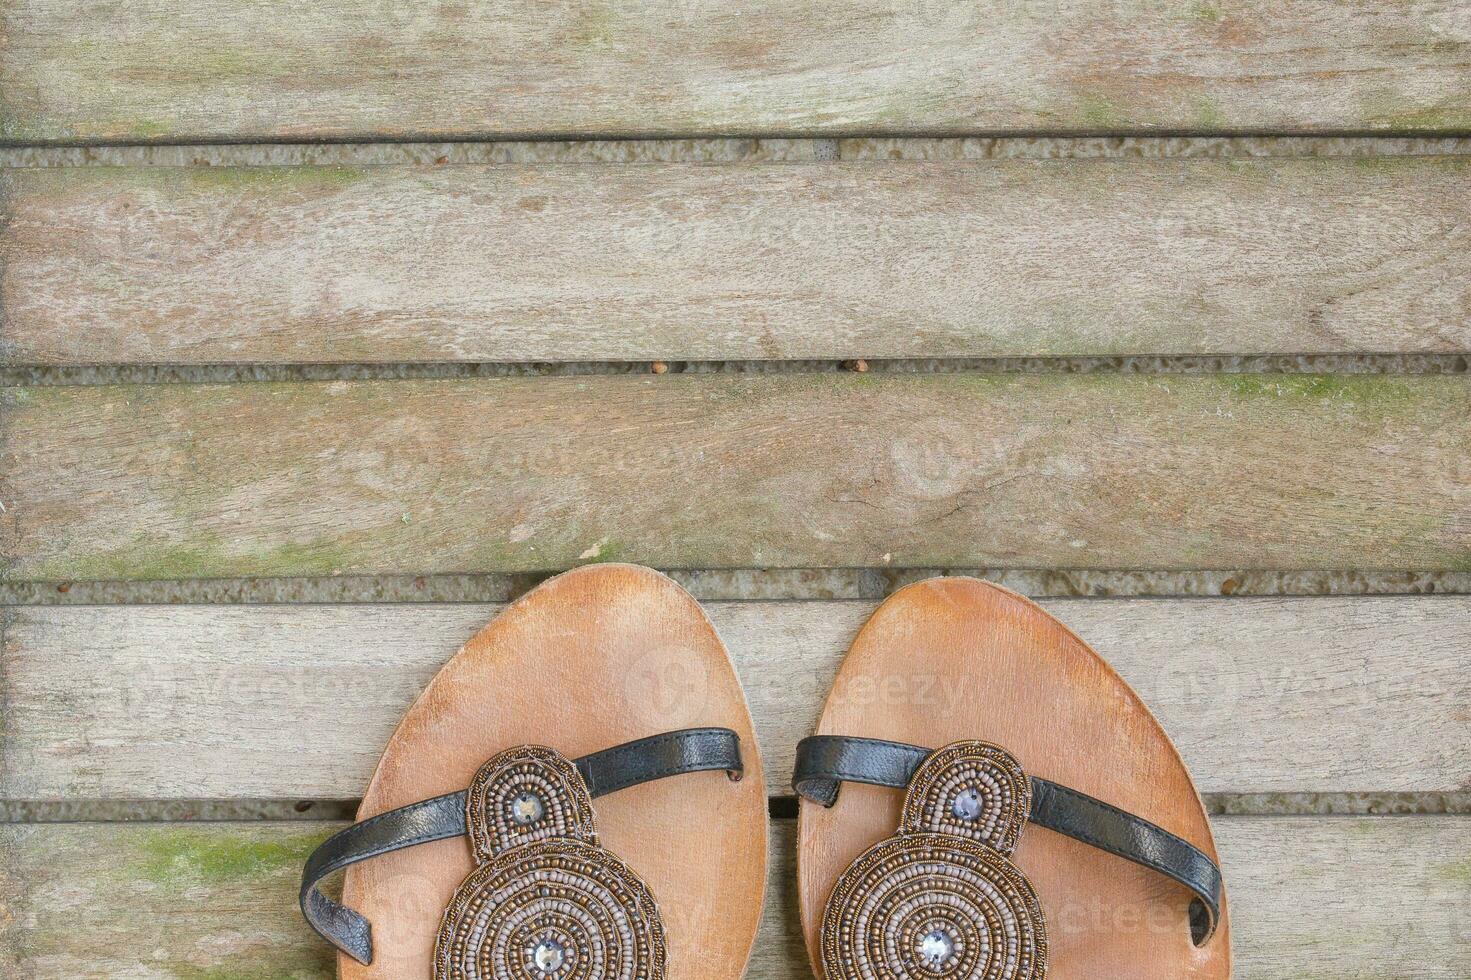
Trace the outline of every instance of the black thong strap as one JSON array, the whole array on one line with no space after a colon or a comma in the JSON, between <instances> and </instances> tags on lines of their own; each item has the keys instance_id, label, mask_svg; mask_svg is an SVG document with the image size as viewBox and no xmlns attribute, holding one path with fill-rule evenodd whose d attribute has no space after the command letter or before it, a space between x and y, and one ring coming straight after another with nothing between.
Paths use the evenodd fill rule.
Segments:
<instances>
[{"instance_id":1,"label":"black thong strap","mask_svg":"<svg viewBox=\"0 0 1471 980\"><path fill-rule=\"evenodd\" d=\"M319 846L305 864L299 899L304 916L320 935L364 965L371 964L373 954L371 926L364 916L328 898L317 887L322 879L354 863L419 844L460 836L466 834L466 790L422 801L369 818L338 833ZM721 770L738 779L743 769L737 733L724 728L702 728L674 731L641 739L573 760L593 798L653 780L687 773Z\"/></svg>"},{"instance_id":2,"label":"black thong strap","mask_svg":"<svg viewBox=\"0 0 1471 980\"><path fill-rule=\"evenodd\" d=\"M1033 794L1030 821L1151 869L1185 885L1197 898L1201 907L1191 909L1191 929L1197 946L1205 942L1214 931L1219 914L1223 878L1216 864L1195 846L1148 821L1092 797L1044 779L1031 776ZM793 780L794 789L802 797L827 807L836 803L841 782L850 781L904 790L917 770L933 749L876 739L838 736L811 736L799 742Z\"/></svg>"}]
</instances>

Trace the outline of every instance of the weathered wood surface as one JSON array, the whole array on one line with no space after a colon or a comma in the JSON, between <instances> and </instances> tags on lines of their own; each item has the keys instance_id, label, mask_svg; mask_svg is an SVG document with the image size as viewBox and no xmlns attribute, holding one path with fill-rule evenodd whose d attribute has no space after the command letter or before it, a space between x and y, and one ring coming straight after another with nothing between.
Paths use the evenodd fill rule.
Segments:
<instances>
[{"instance_id":1,"label":"weathered wood surface","mask_svg":"<svg viewBox=\"0 0 1471 980\"><path fill-rule=\"evenodd\" d=\"M1360 0L1349 14L1336 0L1145 0L1131 3L881 2L663 0L386 6L369 0L340 0L310 5L155 0L121 5L101 0L8 0L1 6L0 137L14 141L165 140L478 136L919 133L1019 131L1223 131L1464 130L1471 127L1471 74L1466 70L1471 28L1460 0Z\"/></svg>"},{"instance_id":2,"label":"weathered wood surface","mask_svg":"<svg viewBox=\"0 0 1471 980\"><path fill-rule=\"evenodd\" d=\"M1462 376L819 374L616 376L473 380L9 388L3 398L0 530L12 580L161 579L264 575L472 572L554 569L589 560L618 558L669 568L856 566L1150 568L1360 568L1448 570L1471 564L1471 379Z\"/></svg>"},{"instance_id":3,"label":"weathered wood surface","mask_svg":"<svg viewBox=\"0 0 1471 980\"><path fill-rule=\"evenodd\" d=\"M341 825L296 823L109 825L83 824L0 827L0 907L0 973L32 980L138 977L182 978L213 977L327 978L334 975L328 950L299 918L295 905L300 864L314 845ZM1462 980L1471 973L1471 935L1466 932L1465 911L1471 901L1471 821L1455 818L1230 818L1215 821L1231 899L1236 975L1257 980L1300 980L1304 977ZM792 862L795 834L792 820L773 825L772 882L748 980L797 980L810 976L798 931Z\"/></svg>"},{"instance_id":4,"label":"weathered wood surface","mask_svg":"<svg viewBox=\"0 0 1471 980\"><path fill-rule=\"evenodd\" d=\"M663 360L1191 353L1471 351L1471 156L1419 158L1068 162L377 168L69 168L0 174L1 361L46 364L96 363Z\"/></svg>"},{"instance_id":5,"label":"weathered wood surface","mask_svg":"<svg viewBox=\"0 0 1471 980\"><path fill-rule=\"evenodd\" d=\"M494 605L390 605L332 606L67 606L10 608L0 665L0 702L8 705L0 750L0 799L354 799L361 795L384 744L402 714L440 665L498 611ZM1044 604L1109 659L1161 718L1204 792L1453 791L1471 786L1471 718L1458 708L1471 702L1471 597L1055 600ZM754 715L772 795L787 795L796 741L811 732L840 660L872 602L710 603L709 612L738 665ZM923 676L905 676L882 690L848 692L857 699L942 697Z\"/></svg>"}]
</instances>

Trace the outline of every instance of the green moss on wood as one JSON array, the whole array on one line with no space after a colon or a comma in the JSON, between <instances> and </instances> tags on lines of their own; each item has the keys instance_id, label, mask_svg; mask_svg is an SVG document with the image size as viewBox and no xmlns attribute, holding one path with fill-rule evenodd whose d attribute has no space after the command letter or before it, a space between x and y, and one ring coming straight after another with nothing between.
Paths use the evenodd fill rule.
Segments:
<instances>
[{"instance_id":1,"label":"green moss on wood","mask_svg":"<svg viewBox=\"0 0 1471 980\"><path fill-rule=\"evenodd\" d=\"M1458 859L1450 862L1440 864L1435 867L1435 874L1440 878L1466 887L1471 889L1471 855L1464 855Z\"/></svg>"},{"instance_id":2,"label":"green moss on wood","mask_svg":"<svg viewBox=\"0 0 1471 980\"><path fill-rule=\"evenodd\" d=\"M72 578L86 580L166 580L218 576L216 569L221 565L222 551L215 545L160 545L141 542L137 548L100 554L67 562L47 578Z\"/></svg>"},{"instance_id":3,"label":"green moss on wood","mask_svg":"<svg viewBox=\"0 0 1471 980\"><path fill-rule=\"evenodd\" d=\"M92 555L61 558L45 564L35 576L42 581L150 581L286 574L309 575L330 575L354 568L370 559L375 547L372 541L353 540L351 535L327 536L301 542L289 542L258 554L231 552L217 534L200 534L195 541L163 545L148 537L140 537L128 546Z\"/></svg>"},{"instance_id":4,"label":"green moss on wood","mask_svg":"<svg viewBox=\"0 0 1471 980\"><path fill-rule=\"evenodd\" d=\"M165 138L176 130L177 126L166 121L140 119L132 122L126 126L127 135L147 141Z\"/></svg>"},{"instance_id":5,"label":"green moss on wood","mask_svg":"<svg viewBox=\"0 0 1471 980\"><path fill-rule=\"evenodd\" d=\"M1388 117L1386 124L1388 128L1399 130L1471 133L1471 107L1466 106L1464 99L1461 104L1436 106L1405 112L1395 113ZM1467 98L1471 100L1471 91L1467 91Z\"/></svg>"},{"instance_id":6,"label":"green moss on wood","mask_svg":"<svg viewBox=\"0 0 1471 980\"><path fill-rule=\"evenodd\" d=\"M576 7L572 23L564 34L571 47L582 49L599 49L613 46L619 39L621 34L618 15L611 5L593 0Z\"/></svg>"},{"instance_id":7,"label":"green moss on wood","mask_svg":"<svg viewBox=\"0 0 1471 980\"><path fill-rule=\"evenodd\" d=\"M4 86L4 76L0 73L0 140L19 143L66 137L73 134L66 132L56 132L54 127L49 127L33 112L18 105L13 98L8 98ZM0 31L1 38L4 31Z\"/></svg>"},{"instance_id":8,"label":"green moss on wood","mask_svg":"<svg viewBox=\"0 0 1471 980\"><path fill-rule=\"evenodd\" d=\"M617 541L605 536L596 541L593 545L578 554L576 564L583 564L621 560L637 549L632 548L625 542Z\"/></svg>"},{"instance_id":9,"label":"green moss on wood","mask_svg":"<svg viewBox=\"0 0 1471 980\"><path fill-rule=\"evenodd\" d=\"M1216 100L1204 95L1196 95L1190 97L1194 122L1198 128L1206 130L1224 129L1229 127L1229 117Z\"/></svg>"},{"instance_id":10,"label":"green moss on wood","mask_svg":"<svg viewBox=\"0 0 1471 980\"><path fill-rule=\"evenodd\" d=\"M1457 92L1445 93L1440 102L1430 106L1423 105L1421 99L1392 88L1372 89L1360 98L1361 110L1369 124L1380 129L1411 131L1471 132L1471 84L1466 84ZM1471 45L1460 44L1461 48L1471 49Z\"/></svg>"},{"instance_id":11,"label":"green moss on wood","mask_svg":"<svg viewBox=\"0 0 1471 980\"><path fill-rule=\"evenodd\" d=\"M352 186L366 175L366 169L340 166L206 166L189 168L184 171L193 186L206 186L236 189L261 189L273 187L294 188L319 187L324 188Z\"/></svg>"},{"instance_id":12,"label":"green moss on wood","mask_svg":"<svg viewBox=\"0 0 1471 980\"><path fill-rule=\"evenodd\" d=\"M327 190L351 186L367 176L371 168L319 165L299 165L219 166L202 165L187 167L98 167L36 168L17 172L13 177L28 196L39 197L59 195L68 197L81 196L111 200L124 191L148 193L164 196L219 191L266 193L277 190Z\"/></svg>"},{"instance_id":13,"label":"green moss on wood","mask_svg":"<svg viewBox=\"0 0 1471 980\"><path fill-rule=\"evenodd\" d=\"M163 545L143 536L128 545L93 555L68 556L48 561L26 579L42 581L160 581L282 575L328 576L346 573L372 574L381 562L385 546L405 527L414 524L412 516L401 513L391 526L372 531L357 530L300 542L290 542L261 551L231 550L217 534L200 534L195 541ZM560 525L551 533L536 534L522 541L488 538L477 543L465 567L466 571L560 569L586 563L637 559L638 545L604 534L587 534ZM175 503L183 518L194 524L210 507L194 505L197 493L190 492ZM433 546L426 543L416 549L426 554ZM728 548L729 538L720 538Z\"/></svg>"},{"instance_id":14,"label":"green moss on wood","mask_svg":"<svg viewBox=\"0 0 1471 980\"><path fill-rule=\"evenodd\" d=\"M1081 94L1078 98L1078 112L1085 123L1091 127L1103 129L1117 128L1131 125L1140 122L1128 110L1119 106L1103 96L1094 94Z\"/></svg>"},{"instance_id":15,"label":"green moss on wood","mask_svg":"<svg viewBox=\"0 0 1471 980\"><path fill-rule=\"evenodd\" d=\"M139 876L158 883L180 888L198 885L219 885L271 876L294 876L313 849L330 834L325 832L232 836L229 832L208 828L170 829L145 831L139 838L132 870Z\"/></svg>"},{"instance_id":16,"label":"green moss on wood","mask_svg":"<svg viewBox=\"0 0 1471 980\"><path fill-rule=\"evenodd\" d=\"M1216 377L1218 383L1236 395L1245 398L1261 398L1341 403L1362 408L1375 407L1412 406L1423 401L1428 393L1422 385L1415 385L1396 378L1372 375L1275 374L1269 375L1243 374L1224 374Z\"/></svg>"},{"instance_id":17,"label":"green moss on wood","mask_svg":"<svg viewBox=\"0 0 1471 980\"><path fill-rule=\"evenodd\" d=\"M263 951L235 956L209 966L199 967L184 963L169 963L166 967L170 976L182 980L328 980L336 976L334 960L324 943L320 951L307 948Z\"/></svg>"}]
</instances>

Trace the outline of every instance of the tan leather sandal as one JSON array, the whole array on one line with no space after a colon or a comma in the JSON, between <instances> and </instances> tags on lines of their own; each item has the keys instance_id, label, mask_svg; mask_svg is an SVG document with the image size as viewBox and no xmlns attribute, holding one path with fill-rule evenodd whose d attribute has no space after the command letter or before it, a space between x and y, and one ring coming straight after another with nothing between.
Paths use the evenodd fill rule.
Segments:
<instances>
[{"instance_id":1,"label":"tan leather sandal","mask_svg":"<svg viewBox=\"0 0 1471 980\"><path fill-rule=\"evenodd\" d=\"M800 743L793 784L800 796L798 873L802 925L815 971L827 980L1219 980L1230 976L1229 924L1218 860L1204 807L1174 746L1140 699L1096 653L1038 605L1001 588L975 579L948 578L911 585L884 602L858 634L834 682L815 735Z\"/></svg>"},{"instance_id":2,"label":"tan leather sandal","mask_svg":"<svg viewBox=\"0 0 1471 980\"><path fill-rule=\"evenodd\" d=\"M737 980L744 972L760 918L766 866L767 804L759 756L741 687L723 646L698 604L673 581L648 569L624 564L583 567L546 582L509 607L446 664L407 713L383 754L353 826L325 842L308 861L301 888L301 907L312 927L339 948L340 977L439 980ZM346 868L341 904L321 893L319 881Z\"/></svg>"}]
</instances>

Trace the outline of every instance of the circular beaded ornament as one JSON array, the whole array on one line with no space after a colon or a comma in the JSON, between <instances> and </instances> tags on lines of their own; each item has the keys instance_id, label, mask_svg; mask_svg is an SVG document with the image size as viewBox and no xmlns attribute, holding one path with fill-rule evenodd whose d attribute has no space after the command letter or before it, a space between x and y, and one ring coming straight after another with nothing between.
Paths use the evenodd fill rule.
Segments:
<instances>
[{"instance_id":1,"label":"circular beaded ornament","mask_svg":"<svg viewBox=\"0 0 1471 980\"><path fill-rule=\"evenodd\" d=\"M931 753L909 782L899 832L864 852L842 875L826 905L820 942L826 980L1044 980L1047 948L1043 913L1030 881L1010 860L1031 809L1031 783L1013 756L994 745L971 741L954 743Z\"/></svg>"},{"instance_id":2,"label":"circular beaded ornament","mask_svg":"<svg viewBox=\"0 0 1471 980\"><path fill-rule=\"evenodd\" d=\"M590 795L575 766L554 750L528 745L498 754L478 770L467 795L466 812L471 845L478 867L464 880L444 912L434 954L434 980L664 980L665 936L658 908L644 882L618 858L598 844Z\"/></svg>"}]
</instances>

